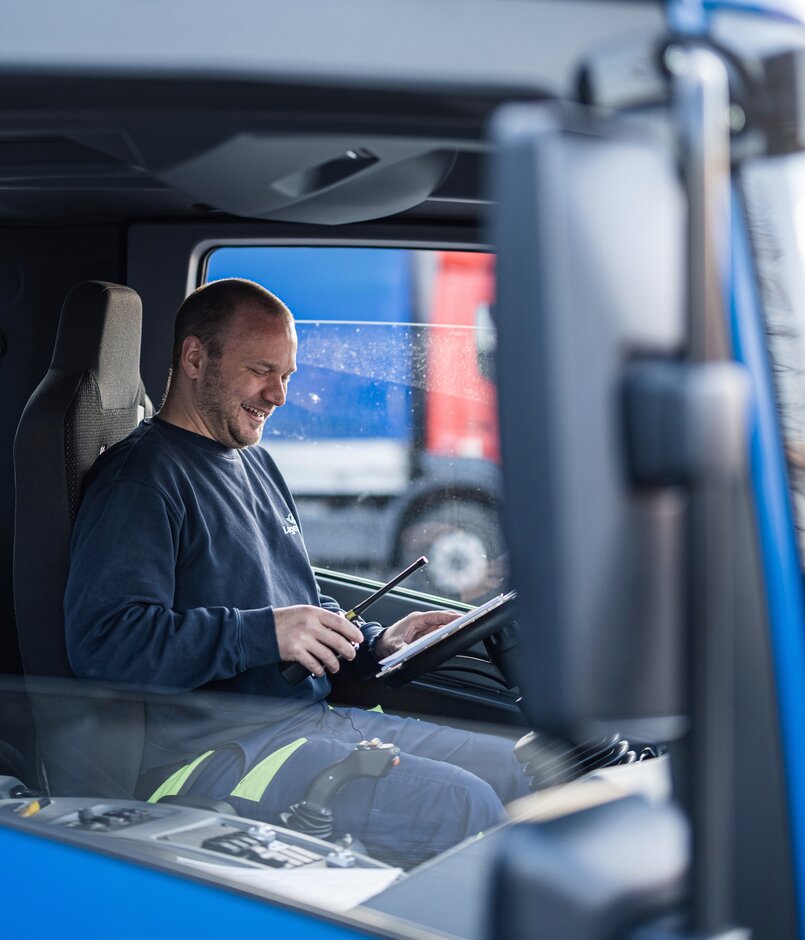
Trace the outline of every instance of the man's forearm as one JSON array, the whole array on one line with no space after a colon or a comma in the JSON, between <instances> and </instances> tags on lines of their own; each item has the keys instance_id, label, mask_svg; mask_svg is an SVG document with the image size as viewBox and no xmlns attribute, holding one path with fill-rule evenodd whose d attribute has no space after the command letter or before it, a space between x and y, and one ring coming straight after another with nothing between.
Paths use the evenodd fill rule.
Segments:
<instances>
[{"instance_id":1,"label":"man's forearm","mask_svg":"<svg viewBox=\"0 0 805 940\"><path fill-rule=\"evenodd\" d=\"M155 604L130 604L117 610L94 616L78 611L66 615L66 628L68 655L73 669L80 678L128 683L174 690L190 690L212 681L229 678L251 667L279 662L271 609L243 611L232 608L199 608L180 613Z\"/></svg>"}]
</instances>

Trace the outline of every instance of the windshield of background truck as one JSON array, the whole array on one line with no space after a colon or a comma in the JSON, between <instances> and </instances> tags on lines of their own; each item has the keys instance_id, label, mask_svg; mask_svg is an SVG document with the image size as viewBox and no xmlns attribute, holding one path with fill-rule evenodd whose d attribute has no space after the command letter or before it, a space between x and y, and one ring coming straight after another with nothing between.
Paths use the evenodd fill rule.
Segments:
<instances>
[{"instance_id":1,"label":"windshield of background truck","mask_svg":"<svg viewBox=\"0 0 805 940\"><path fill-rule=\"evenodd\" d=\"M498 518L500 457L494 381L479 370L479 354L494 343L494 330L487 315L494 285L494 256L481 252L362 248L264 247L223 247L212 252L207 261L206 281L232 276L250 278L278 295L295 314L299 339L298 372L290 386L287 404L267 421L262 440L282 470L298 503L307 546L314 565L345 570L382 580L423 553L430 557L429 567L406 583L409 587L474 604L506 588L506 558Z\"/></svg>"}]
</instances>

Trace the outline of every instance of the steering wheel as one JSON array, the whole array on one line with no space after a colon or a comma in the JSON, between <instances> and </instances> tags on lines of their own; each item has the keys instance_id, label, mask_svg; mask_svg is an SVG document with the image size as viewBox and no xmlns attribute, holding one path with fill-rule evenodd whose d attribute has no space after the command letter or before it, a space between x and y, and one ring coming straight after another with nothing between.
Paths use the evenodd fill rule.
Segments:
<instances>
[{"instance_id":1,"label":"steering wheel","mask_svg":"<svg viewBox=\"0 0 805 940\"><path fill-rule=\"evenodd\" d=\"M388 687L396 688L436 668L452 657L498 632L514 620L514 605L516 598L512 596L504 600L490 611L471 620L458 629L412 655L402 663L383 674L381 678Z\"/></svg>"}]
</instances>

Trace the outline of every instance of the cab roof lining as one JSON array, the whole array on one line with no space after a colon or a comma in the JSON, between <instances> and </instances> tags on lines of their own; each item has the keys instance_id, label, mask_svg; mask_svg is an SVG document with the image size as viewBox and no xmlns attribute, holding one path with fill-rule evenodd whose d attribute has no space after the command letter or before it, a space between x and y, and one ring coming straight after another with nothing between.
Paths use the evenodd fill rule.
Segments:
<instances>
[{"instance_id":1,"label":"cab roof lining","mask_svg":"<svg viewBox=\"0 0 805 940\"><path fill-rule=\"evenodd\" d=\"M70 6L57 0L42 0L35 4L18 4L4 13L0 44L0 72L62 75L209 78L306 84L415 89L528 87L562 94L564 81L581 56L593 46L632 31L663 30L664 16L660 2L615 0L429 0L339 0L297 0L293 3L246 0L195 0L192 6L172 0L157 4L133 4L124 0L83 0L80 18Z\"/></svg>"},{"instance_id":2,"label":"cab roof lining","mask_svg":"<svg viewBox=\"0 0 805 940\"><path fill-rule=\"evenodd\" d=\"M579 0L403 0L380 2L300 0L294 4L235 2L225 5L202 0L191 7L170 1L156 7L108 0L88 0L79 20L66 4L49 1L8 11L0 38L0 215L6 222L120 221L153 217L198 217L208 213L340 225L412 211L426 217L475 218L480 203L485 123L499 101L573 94L579 62L591 48L625 34L657 34L665 28L660 4ZM360 165L348 166L351 153L370 154Z\"/></svg>"}]
</instances>

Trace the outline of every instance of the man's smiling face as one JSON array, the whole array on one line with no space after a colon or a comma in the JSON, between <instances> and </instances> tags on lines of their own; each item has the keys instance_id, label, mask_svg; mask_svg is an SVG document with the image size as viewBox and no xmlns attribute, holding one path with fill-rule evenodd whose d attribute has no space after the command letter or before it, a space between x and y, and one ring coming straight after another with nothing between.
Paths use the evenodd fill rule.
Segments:
<instances>
[{"instance_id":1,"label":"man's smiling face","mask_svg":"<svg viewBox=\"0 0 805 940\"><path fill-rule=\"evenodd\" d=\"M196 382L196 407L210 437L228 447L243 448L259 443L265 421L275 409L285 403L289 378L296 370L297 339L293 324L256 306L243 306L233 316L221 339L221 355L207 355Z\"/></svg>"}]
</instances>

